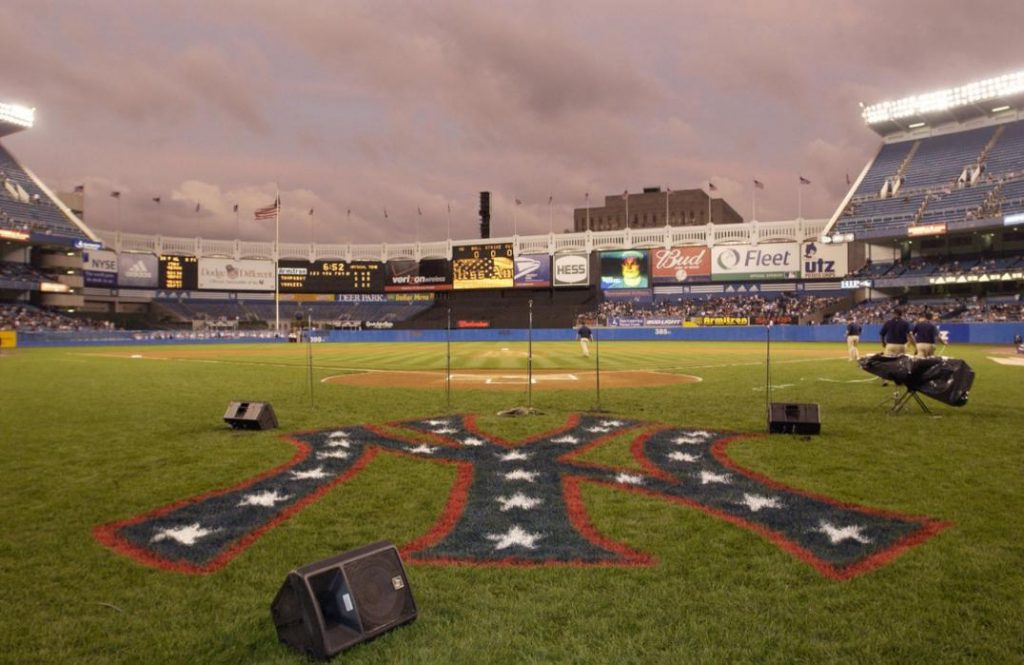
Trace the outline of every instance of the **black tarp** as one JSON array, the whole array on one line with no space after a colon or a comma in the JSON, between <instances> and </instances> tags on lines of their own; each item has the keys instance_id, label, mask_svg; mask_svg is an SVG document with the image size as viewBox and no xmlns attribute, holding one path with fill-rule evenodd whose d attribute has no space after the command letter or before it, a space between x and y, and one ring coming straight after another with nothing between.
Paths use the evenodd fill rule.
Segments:
<instances>
[{"instance_id":1,"label":"black tarp","mask_svg":"<svg viewBox=\"0 0 1024 665\"><path fill-rule=\"evenodd\" d=\"M952 406L964 406L968 400L968 394L974 379L974 372L965 361L940 357L918 358L904 355L891 357L878 354L862 357L859 362L862 369L870 373Z\"/></svg>"}]
</instances>

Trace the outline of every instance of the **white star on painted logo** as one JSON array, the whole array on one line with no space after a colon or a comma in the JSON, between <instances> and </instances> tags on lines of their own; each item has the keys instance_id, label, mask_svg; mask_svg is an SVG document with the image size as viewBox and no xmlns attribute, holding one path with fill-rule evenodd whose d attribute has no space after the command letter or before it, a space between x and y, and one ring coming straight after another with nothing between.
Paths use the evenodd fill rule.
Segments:
<instances>
[{"instance_id":1,"label":"white star on painted logo","mask_svg":"<svg viewBox=\"0 0 1024 665\"><path fill-rule=\"evenodd\" d=\"M429 455L434 453L437 448L429 446L422 444L414 447L407 447L406 450L411 453L418 454L422 454Z\"/></svg>"},{"instance_id":2,"label":"white star on painted logo","mask_svg":"<svg viewBox=\"0 0 1024 665\"><path fill-rule=\"evenodd\" d=\"M606 433L612 430L611 428L598 426L592 426L594 427L585 428L585 431L592 433Z\"/></svg>"},{"instance_id":3,"label":"white star on painted logo","mask_svg":"<svg viewBox=\"0 0 1024 665\"><path fill-rule=\"evenodd\" d=\"M428 420L424 423L432 427L443 426L448 425L449 421L447 420Z\"/></svg>"},{"instance_id":4,"label":"white star on painted logo","mask_svg":"<svg viewBox=\"0 0 1024 665\"><path fill-rule=\"evenodd\" d=\"M599 425L603 427L609 427L611 428L618 427L624 424L622 421L614 420L606 420L600 422Z\"/></svg>"},{"instance_id":5,"label":"white star on painted logo","mask_svg":"<svg viewBox=\"0 0 1024 665\"><path fill-rule=\"evenodd\" d=\"M730 474L718 474L708 471L703 471L700 473L701 483L704 484L714 483L727 484L732 482Z\"/></svg>"},{"instance_id":6,"label":"white star on painted logo","mask_svg":"<svg viewBox=\"0 0 1024 665\"><path fill-rule=\"evenodd\" d=\"M484 445L484 441L478 438L474 437L467 437L461 441L462 445L472 447L478 447Z\"/></svg>"},{"instance_id":7,"label":"white star on painted logo","mask_svg":"<svg viewBox=\"0 0 1024 665\"><path fill-rule=\"evenodd\" d=\"M645 479L640 475L625 473L616 474L615 481L621 484L636 485L642 485Z\"/></svg>"},{"instance_id":8,"label":"white star on painted logo","mask_svg":"<svg viewBox=\"0 0 1024 665\"><path fill-rule=\"evenodd\" d=\"M837 544L845 540L851 539L863 544L872 543L871 539L862 534L863 527L854 525L843 527L838 527L830 523L822 521L820 527L814 531L827 535L833 545Z\"/></svg>"},{"instance_id":9,"label":"white star on painted logo","mask_svg":"<svg viewBox=\"0 0 1024 665\"><path fill-rule=\"evenodd\" d=\"M432 433L437 434L453 434L458 432L459 430L449 427L443 427L436 429L432 430Z\"/></svg>"},{"instance_id":10,"label":"white star on painted logo","mask_svg":"<svg viewBox=\"0 0 1024 665\"><path fill-rule=\"evenodd\" d=\"M529 497L519 492L509 497L500 496L495 499L502 505L500 509L503 513L514 508L525 510L530 510L543 503L542 499L533 497Z\"/></svg>"},{"instance_id":11,"label":"white star on painted logo","mask_svg":"<svg viewBox=\"0 0 1024 665\"><path fill-rule=\"evenodd\" d=\"M551 442L556 443L565 443L574 444L579 442L578 438L570 435L566 435L560 437L551 439Z\"/></svg>"},{"instance_id":12,"label":"white star on painted logo","mask_svg":"<svg viewBox=\"0 0 1024 665\"><path fill-rule=\"evenodd\" d=\"M500 461L520 461L524 460L529 459L530 455L527 453L517 450L503 454L499 454L498 457Z\"/></svg>"},{"instance_id":13,"label":"white star on painted logo","mask_svg":"<svg viewBox=\"0 0 1024 665\"><path fill-rule=\"evenodd\" d=\"M671 460L676 461L692 463L697 461L700 457L700 455L694 455L681 452L675 451L668 454L668 458Z\"/></svg>"},{"instance_id":14,"label":"white star on painted logo","mask_svg":"<svg viewBox=\"0 0 1024 665\"><path fill-rule=\"evenodd\" d=\"M330 451L320 451L315 454L317 459L347 459L351 454L343 450L332 450Z\"/></svg>"},{"instance_id":15,"label":"white star on painted logo","mask_svg":"<svg viewBox=\"0 0 1024 665\"><path fill-rule=\"evenodd\" d=\"M532 483L540 473L538 472L529 471L522 469L516 469L503 475L506 480L521 480Z\"/></svg>"},{"instance_id":16,"label":"white star on painted logo","mask_svg":"<svg viewBox=\"0 0 1024 665\"><path fill-rule=\"evenodd\" d=\"M742 504L747 506L753 512L757 512L765 508L781 508L782 504L777 498L745 493Z\"/></svg>"},{"instance_id":17,"label":"white star on painted logo","mask_svg":"<svg viewBox=\"0 0 1024 665\"><path fill-rule=\"evenodd\" d=\"M506 549L512 546L523 547L527 549L535 549L535 542L541 538L543 538L543 534L527 532L516 524L503 534L486 534L487 539L496 543L493 549L500 550Z\"/></svg>"},{"instance_id":18,"label":"white star on painted logo","mask_svg":"<svg viewBox=\"0 0 1024 665\"><path fill-rule=\"evenodd\" d=\"M328 477L328 473L324 472L322 466L319 466L314 469L306 471L290 471L294 480L318 479Z\"/></svg>"},{"instance_id":19,"label":"white star on painted logo","mask_svg":"<svg viewBox=\"0 0 1024 665\"><path fill-rule=\"evenodd\" d=\"M157 532L150 541L153 542L160 542L167 539L171 539L183 545L190 546L194 545L196 541L221 529L207 529L203 527L197 522L187 526L162 529Z\"/></svg>"},{"instance_id":20,"label":"white star on painted logo","mask_svg":"<svg viewBox=\"0 0 1024 665\"><path fill-rule=\"evenodd\" d=\"M277 503L289 499L290 495L284 495L280 494L275 490L271 491L266 491L258 493L244 495L241 500L237 505L238 507L249 506L271 507Z\"/></svg>"}]
</instances>

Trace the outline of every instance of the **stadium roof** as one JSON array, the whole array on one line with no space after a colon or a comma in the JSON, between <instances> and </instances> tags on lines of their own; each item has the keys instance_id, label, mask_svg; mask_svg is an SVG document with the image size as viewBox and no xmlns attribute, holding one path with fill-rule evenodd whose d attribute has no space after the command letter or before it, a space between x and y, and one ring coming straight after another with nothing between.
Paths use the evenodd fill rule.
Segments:
<instances>
[{"instance_id":1,"label":"stadium roof","mask_svg":"<svg viewBox=\"0 0 1024 665\"><path fill-rule=\"evenodd\" d=\"M863 107L862 116L867 125L882 136L951 123L963 123L970 120L989 118L994 120L1019 118L1024 110L1024 70L971 83L957 87L934 91L891 101L885 101Z\"/></svg>"},{"instance_id":2,"label":"stadium roof","mask_svg":"<svg viewBox=\"0 0 1024 665\"><path fill-rule=\"evenodd\" d=\"M0 102L0 137L6 136L15 132L30 128L34 125L35 109L15 104Z\"/></svg>"}]
</instances>

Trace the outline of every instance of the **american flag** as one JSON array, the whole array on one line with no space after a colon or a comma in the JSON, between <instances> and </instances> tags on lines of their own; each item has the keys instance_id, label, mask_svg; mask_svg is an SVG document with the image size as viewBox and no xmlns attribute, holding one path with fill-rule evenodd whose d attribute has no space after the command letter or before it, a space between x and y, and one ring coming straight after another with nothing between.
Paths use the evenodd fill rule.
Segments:
<instances>
[{"instance_id":1,"label":"american flag","mask_svg":"<svg viewBox=\"0 0 1024 665\"><path fill-rule=\"evenodd\" d=\"M260 221L272 219L276 217L280 207L280 199L278 198L273 204L257 209L254 213L254 218Z\"/></svg>"},{"instance_id":2,"label":"american flag","mask_svg":"<svg viewBox=\"0 0 1024 665\"><path fill-rule=\"evenodd\" d=\"M760 181L755 179L753 182L754 186L758 189L762 189L763 190L765 186L763 185L765 184Z\"/></svg>"},{"instance_id":3,"label":"american flag","mask_svg":"<svg viewBox=\"0 0 1024 665\"><path fill-rule=\"evenodd\" d=\"M805 185L807 185L811 183L811 181L802 176L799 176L799 180L800 184Z\"/></svg>"},{"instance_id":4,"label":"american flag","mask_svg":"<svg viewBox=\"0 0 1024 665\"><path fill-rule=\"evenodd\" d=\"M713 184L715 183L709 181L708 185L710 191L717 191L717 186Z\"/></svg>"}]
</instances>

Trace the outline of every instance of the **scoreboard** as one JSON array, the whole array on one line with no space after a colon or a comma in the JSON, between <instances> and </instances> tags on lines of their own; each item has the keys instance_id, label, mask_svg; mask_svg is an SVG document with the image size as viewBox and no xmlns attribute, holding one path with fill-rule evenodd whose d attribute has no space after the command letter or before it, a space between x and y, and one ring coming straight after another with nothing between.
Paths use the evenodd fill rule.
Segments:
<instances>
[{"instance_id":1,"label":"scoreboard","mask_svg":"<svg viewBox=\"0 0 1024 665\"><path fill-rule=\"evenodd\" d=\"M194 256L162 255L159 258L159 288L175 290L198 290L198 258Z\"/></svg>"},{"instance_id":2,"label":"scoreboard","mask_svg":"<svg viewBox=\"0 0 1024 665\"><path fill-rule=\"evenodd\" d=\"M488 243L471 245L453 246L452 271L454 289L513 288L515 276L513 247L511 243Z\"/></svg>"},{"instance_id":3,"label":"scoreboard","mask_svg":"<svg viewBox=\"0 0 1024 665\"><path fill-rule=\"evenodd\" d=\"M384 293L384 263L369 261L346 262L342 261L317 261L313 262L284 260L279 262L278 269L279 291L286 293Z\"/></svg>"}]
</instances>

